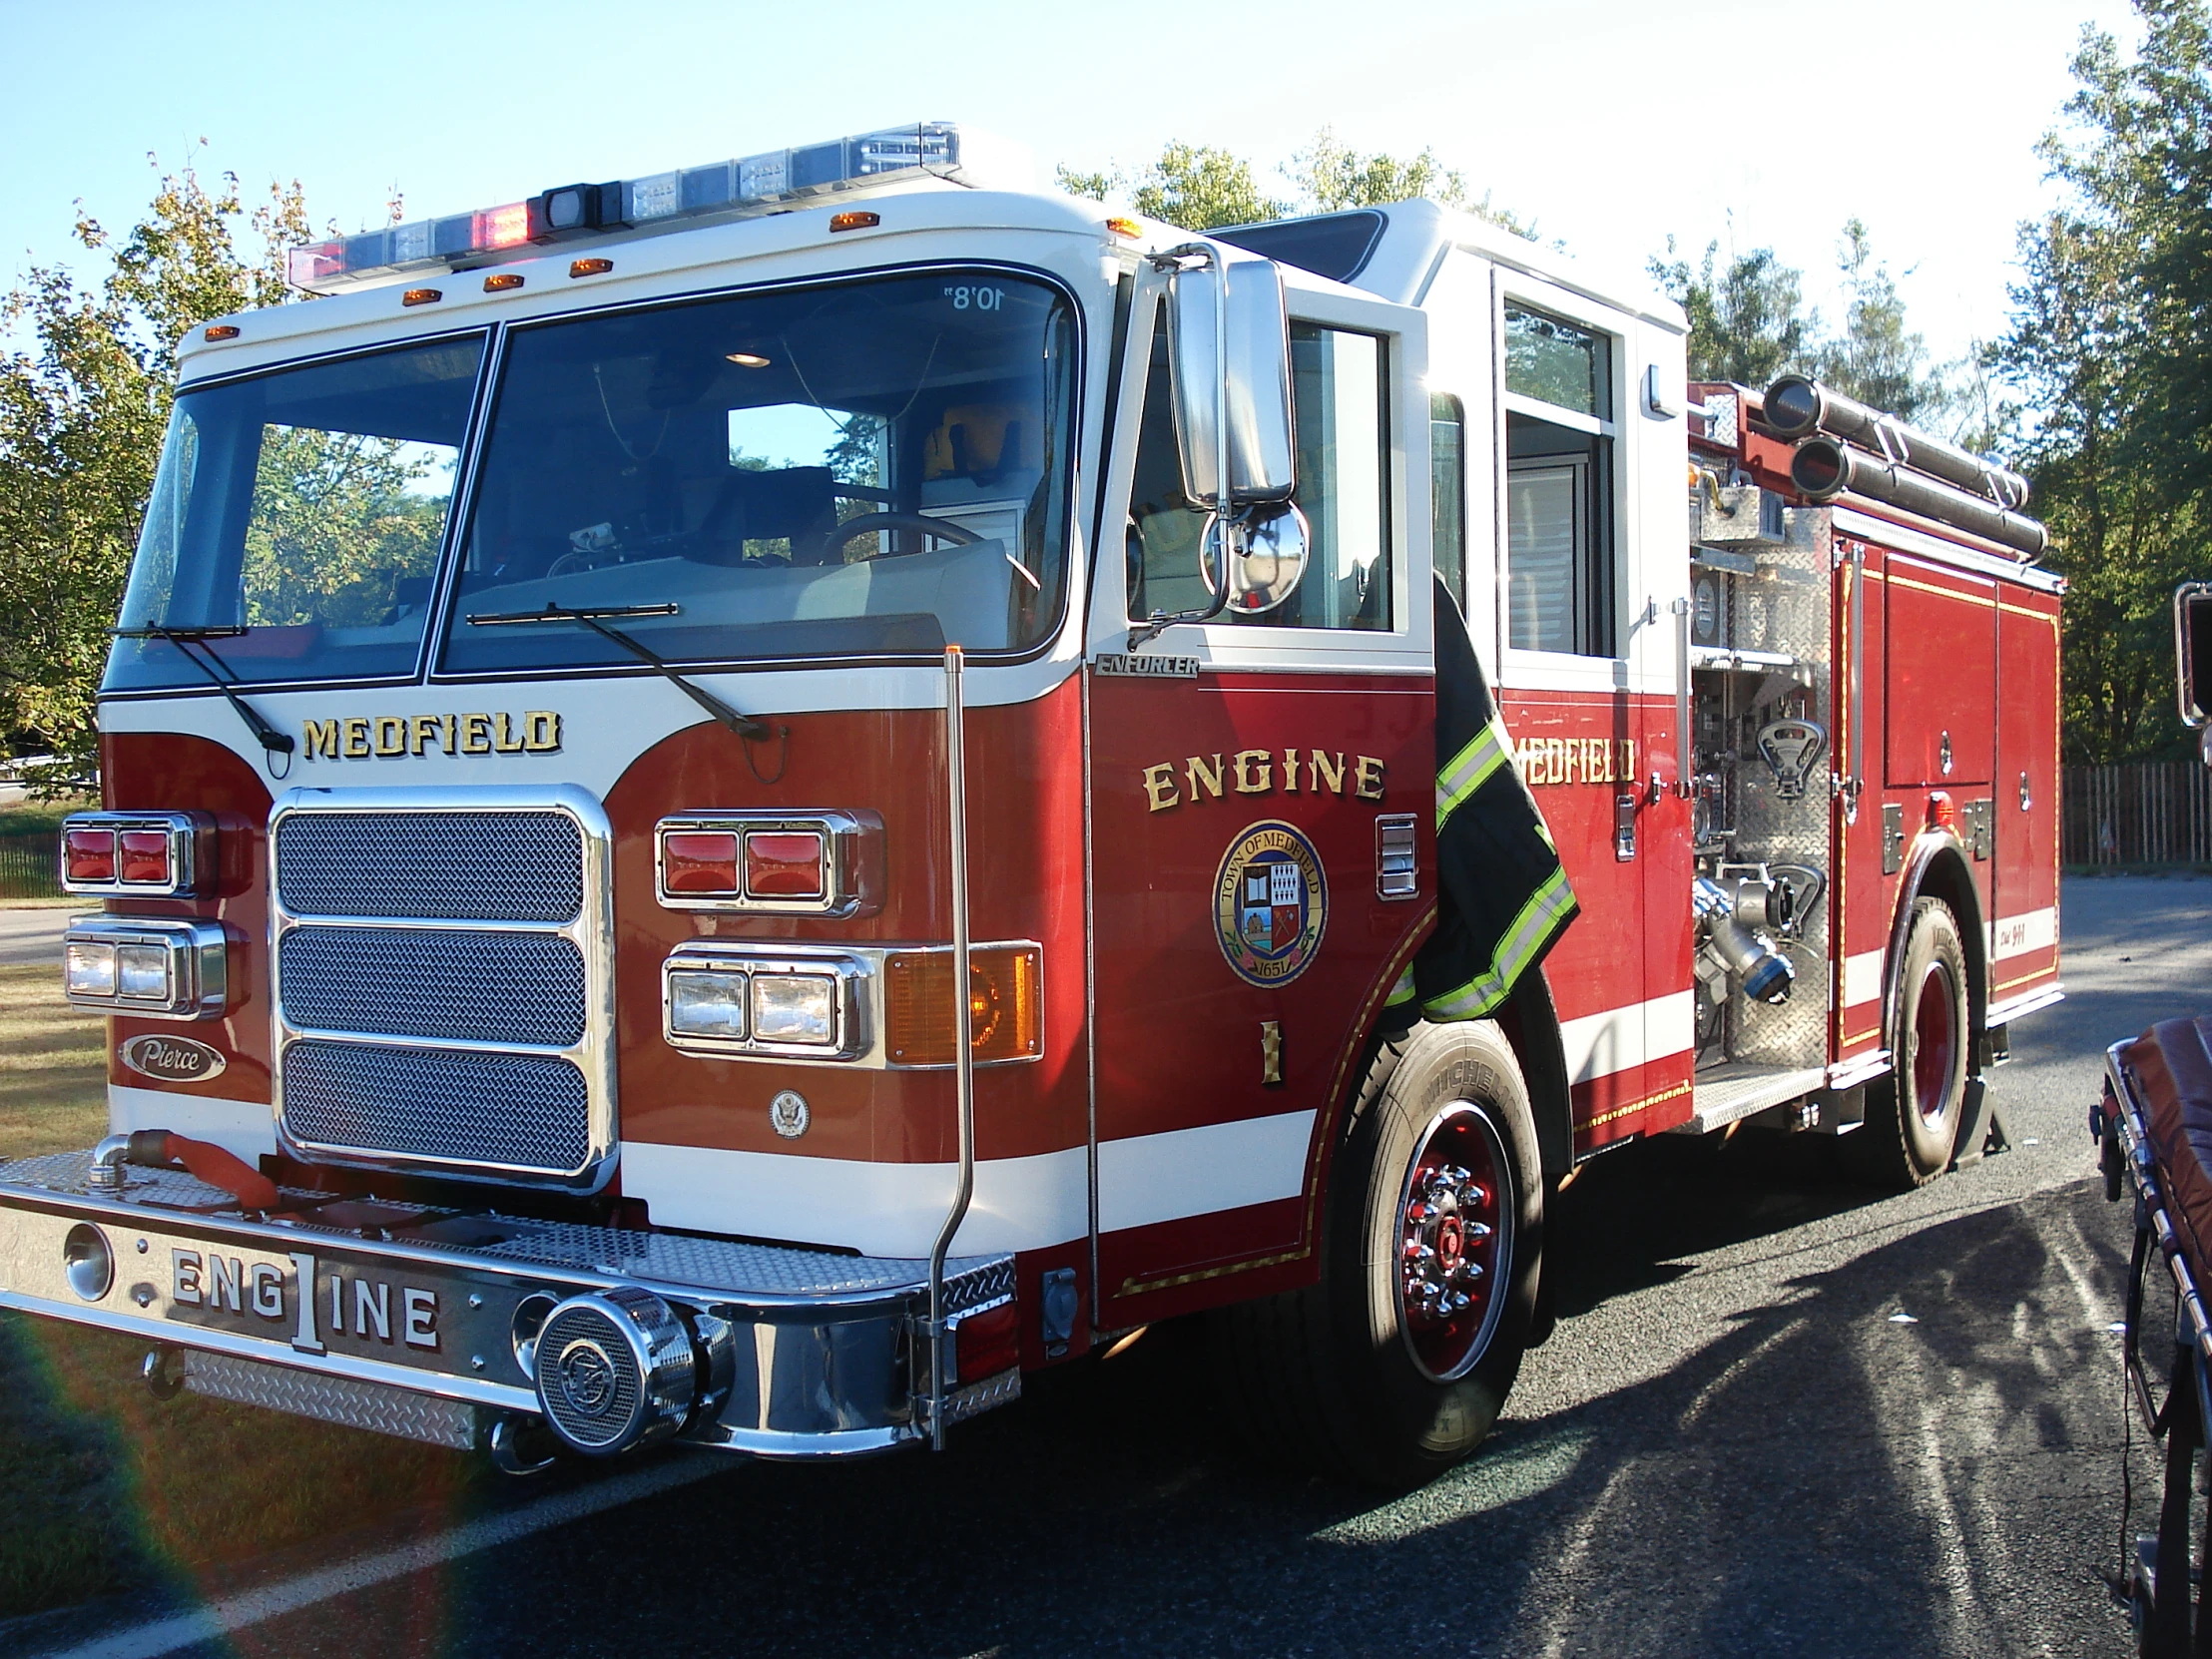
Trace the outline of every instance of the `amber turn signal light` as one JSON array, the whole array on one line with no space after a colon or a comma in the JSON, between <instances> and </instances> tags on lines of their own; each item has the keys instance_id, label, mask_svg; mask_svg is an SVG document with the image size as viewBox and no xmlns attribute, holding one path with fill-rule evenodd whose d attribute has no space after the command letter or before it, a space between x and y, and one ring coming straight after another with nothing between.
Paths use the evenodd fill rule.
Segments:
<instances>
[{"instance_id":1,"label":"amber turn signal light","mask_svg":"<svg viewBox=\"0 0 2212 1659\"><path fill-rule=\"evenodd\" d=\"M1033 1058L1041 1054L1041 950L1034 944L976 946L972 951L968 991L972 1056L977 1063ZM894 1065L949 1066L955 1059L956 1009L953 1003L953 959L948 950L893 952L885 961L885 1016L887 1057Z\"/></svg>"},{"instance_id":2,"label":"amber turn signal light","mask_svg":"<svg viewBox=\"0 0 2212 1659\"><path fill-rule=\"evenodd\" d=\"M836 233L875 227L881 223L880 214L864 211L847 211L833 214L829 224L830 232Z\"/></svg>"}]
</instances>

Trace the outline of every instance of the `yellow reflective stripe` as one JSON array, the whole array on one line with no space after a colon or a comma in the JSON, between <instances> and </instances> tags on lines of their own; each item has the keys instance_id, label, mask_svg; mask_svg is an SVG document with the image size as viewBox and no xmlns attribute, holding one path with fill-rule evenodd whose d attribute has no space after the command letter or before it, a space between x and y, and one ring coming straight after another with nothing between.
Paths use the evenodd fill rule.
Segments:
<instances>
[{"instance_id":1,"label":"yellow reflective stripe","mask_svg":"<svg viewBox=\"0 0 2212 1659\"><path fill-rule=\"evenodd\" d=\"M1415 996L1415 988L1413 970L1409 962L1386 996L1384 1006L1389 1007L1410 1001Z\"/></svg>"},{"instance_id":2,"label":"yellow reflective stripe","mask_svg":"<svg viewBox=\"0 0 2212 1659\"><path fill-rule=\"evenodd\" d=\"M1440 770L1437 780L1436 823L1439 830L1452 812L1475 792L1510 756L1509 742L1500 718L1494 715L1488 724Z\"/></svg>"},{"instance_id":3,"label":"yellow reflective stripe","mask_svg":"<svg viewBox=\"0 0 2212 1659\"><path fill-rule=\"evenodd\" d=\"M1503 1003L1522 974L1574 911L1577 904L1563 871L1554 871L1517 913L1501 941L1488 970L1454 990L1425 1001L1423 1013L1430 1020L1447 1021L1480 1018Z\"/></svg>"}]
</instances>

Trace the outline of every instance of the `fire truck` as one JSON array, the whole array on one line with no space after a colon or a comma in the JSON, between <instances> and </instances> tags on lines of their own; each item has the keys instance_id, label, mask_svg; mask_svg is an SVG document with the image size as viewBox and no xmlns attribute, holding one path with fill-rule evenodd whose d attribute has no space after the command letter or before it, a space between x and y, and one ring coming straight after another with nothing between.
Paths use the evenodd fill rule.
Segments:
<instances>
[{"instance_id":1,"label":"fire truck","mask_svg":"<svg viewBox=\"0 0 2212 1659\"><path fill-rule=\"evenodd\" d=\"M1886 1181L1926 1182L1990 1141L1984 1079L2014 1020L2056 999L2058 596L2018 477L1815 383L1687 384L1684 316L1663 297L1426 200L1200 236L1021 183L975 133L928 123L388 227L292 252L301 301L195 328L100 698L102 807L67 822L64 882L102 905L68 927L67 996L108 1021L110 1136L94 1148L0 1165L0 1305L145 1339L147 1382L488 1452L511 1470L677 1440L790 1459L934 1444L1038 1372L1187 1315L1256 1428L1359 1480L1417 1482L1480 1442L1541 1330L1545 1204L1586 1158L1651 1136L1756 1127L1837 1135ZM1422 966L1448 928L1474 967L1443 981Z\"/></svg>"}]
</instances>

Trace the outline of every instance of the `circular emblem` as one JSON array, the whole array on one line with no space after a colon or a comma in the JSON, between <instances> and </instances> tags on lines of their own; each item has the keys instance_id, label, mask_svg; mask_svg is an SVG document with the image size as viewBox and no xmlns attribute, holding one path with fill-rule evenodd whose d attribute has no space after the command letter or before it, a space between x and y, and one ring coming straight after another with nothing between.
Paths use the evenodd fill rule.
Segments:
<instances>
[{"instance_id":1,"label":"circular emblem","mask_svg":"<svg viewBox=\"0 0 2212 1659\"><path fill-rule=\"evenodd\" d=\"M1297 977L1315 958L1327 921L1327 888L1319 856L1306 834L1286 823L1266 821L1247 828L1230 846L1219 869L1215 889L1215 917L1218 941L1232 970L1249 983L1264 986L1282 985Z\"/></svg>"},{"instance_id":2,"label":"circular emblem","mask_svg":"<svg viewBox=\"0 0 2212 1659\"><path fill-rule=\"evenodd\" d=\"M194 1039L158 1034L140 1034L121 1044L117 1055L125 1066L143 1075L166 1081L205 1081L220 1075L227 1067L226 1057L218 1050Z\"/></svg>"},{"instance_id":3,"label":"circular emblem","mask_svg":"<svg viewBox=\"0 0 2212 1659\"><path fill-rule=\"evenodd\" d=\"M568 1402L579 1414L589 1417L601 1416L610 1408L616 1393L614 1365L598 1346L587 1340L580 1340L571 1344L560 1356L557 1369L563 1392Z\"/></svg>"},{"instance_id":4,"label":"circular emblem","mask_svg":"<svg viewBox=\"0 0 2212 1659\"><path fill-rule=\"evenodd\" d=\"M769 1110L772 1126L781 1137L795 1139L805 1134L811 1123L811 1110L805 1097L796 1091L787 1089L778 1092L771 1100Z\"/></svg>"}]
</instances>

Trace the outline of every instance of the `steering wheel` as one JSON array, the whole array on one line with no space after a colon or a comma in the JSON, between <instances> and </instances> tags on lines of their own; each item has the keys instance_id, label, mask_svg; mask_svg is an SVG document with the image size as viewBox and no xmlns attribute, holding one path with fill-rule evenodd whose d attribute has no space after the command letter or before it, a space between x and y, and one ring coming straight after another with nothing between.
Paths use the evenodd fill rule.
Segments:
<instances>
[{"instance_id":1,"label":"steering wheel","mask_svg":"<svg viewBox=\"0 0 2212 1659\"><path fill-rule=\"evenodd\" d=\"M913 530L962 546L975 544L987 539L957 523L925 514L896 511L877 511L858 515L842 522L829 532L823 545L823 555L826 561L856 536L883 530ZM886 555L878 554L867 555L870 559Z\"/></svg>"}]
</instances>

